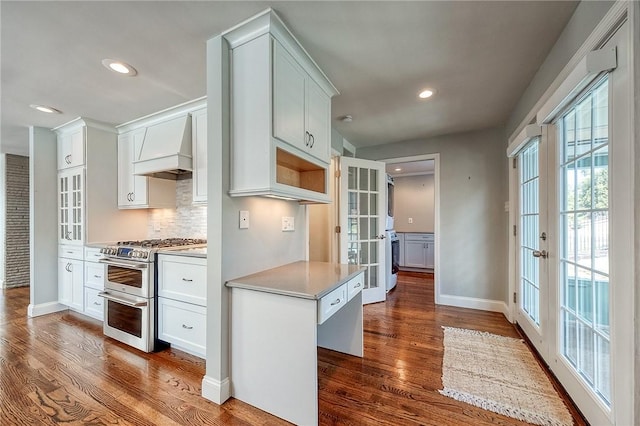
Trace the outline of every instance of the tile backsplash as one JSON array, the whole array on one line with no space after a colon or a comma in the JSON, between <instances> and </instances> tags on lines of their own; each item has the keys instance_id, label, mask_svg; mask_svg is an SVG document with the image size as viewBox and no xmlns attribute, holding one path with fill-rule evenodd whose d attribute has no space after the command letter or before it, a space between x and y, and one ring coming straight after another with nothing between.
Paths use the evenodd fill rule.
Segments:
<instances>
[{"instance_id":1,"label":"tile backsplash","mask_svg":"<svg viewBox=\"0 0 640 426\"><path fill-rule=\"evenodd\" d=\"M207 205L192 205L192 179L177 180L176 191L176 209L150 209L148 221L148 238L207 238Z\"/></svg>"}]
</instances>

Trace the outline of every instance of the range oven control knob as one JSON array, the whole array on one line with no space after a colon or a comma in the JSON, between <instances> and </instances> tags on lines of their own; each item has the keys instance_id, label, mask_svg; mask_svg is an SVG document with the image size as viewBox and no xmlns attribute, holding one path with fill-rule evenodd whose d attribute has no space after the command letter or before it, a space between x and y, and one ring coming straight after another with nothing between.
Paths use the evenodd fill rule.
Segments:
<instances>
[{"instance_id":1,"label":"range oven control knob","mask_svg":"<svg viewBox=\"0 0 640 426\"><path fill-rule=\"evenodd\" d=\"M148 253L147 252L143 252L145 253L142 253L142 257L146 259L148 257Z\"/></svg>"}]
</instances>

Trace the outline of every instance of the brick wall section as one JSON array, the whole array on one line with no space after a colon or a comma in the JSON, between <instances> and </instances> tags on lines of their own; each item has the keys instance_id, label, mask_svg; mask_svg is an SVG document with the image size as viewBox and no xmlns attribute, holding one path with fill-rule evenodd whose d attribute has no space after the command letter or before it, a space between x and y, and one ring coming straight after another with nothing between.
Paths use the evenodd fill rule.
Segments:
<instances>
[{"instance_id":1,"label":"brick wall section","mask_svg":"<svg viewBox=\"0 0 640 426\"><path fill-rule=\"evenodd\" d=\"M149 214L148 238L201 238L206 239L207 229L207 209L206 205L192 205L193 196L192 179L185 179L177 181L176 189L176 209L150 209Z\"/></svg>"},{"instance_id":2,"label":"brick wall section","mask_svg":"<svg viewBox=\"0 0 640 426\"><path fill-rule=\"evenodd\" d=\"M5 246L5 288L29 286L30 274L29 228L29 157L7 154L6 159L6 213Z\"/></svg>"}]
</instances>

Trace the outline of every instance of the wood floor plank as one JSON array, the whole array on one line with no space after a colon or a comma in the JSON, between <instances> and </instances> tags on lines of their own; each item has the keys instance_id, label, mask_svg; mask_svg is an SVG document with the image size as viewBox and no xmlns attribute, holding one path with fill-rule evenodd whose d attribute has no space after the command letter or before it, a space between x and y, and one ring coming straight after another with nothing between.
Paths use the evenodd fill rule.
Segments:
<instances>
[{"instance_id":1,"label":"wood floor plank","mask_svg":"<svg viewBox=\"0 0 640 426\"><path fill-rule=\"evenodd\" d=\"M289 423L233 398L221 406L201 398L201 382L206 369L204 360L171 348L156 353L146 354L104 336L100 322L77 313L66 311L31 319L27 318L28 288L3 290L0 299L0 425L110 424L115 425L202 425L277 426ZM468 405L440 395L443 348L443 326L472 328L512 337L519 337L518 331L500 314L434 305L433 297L433 275L418 273L401 273L396 289L389 293L387 302L364 306L364 359L318 348L319 406L319 424L324 425L527 425L522 422ZM586 424L573 405L571 411L578 426Z\"/></svg>"}]
</instances>

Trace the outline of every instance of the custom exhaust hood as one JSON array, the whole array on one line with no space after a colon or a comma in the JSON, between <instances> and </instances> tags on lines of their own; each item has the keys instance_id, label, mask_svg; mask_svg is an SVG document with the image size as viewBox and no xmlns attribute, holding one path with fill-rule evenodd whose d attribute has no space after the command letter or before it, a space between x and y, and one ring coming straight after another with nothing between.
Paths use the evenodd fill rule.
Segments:
<instances>
[{"instance_id":1,"label":"custom exhaust hood","mask_svg":"<svg viewBox=\"0 0 640 426\"><path fill-rule=\"evenodd\" d=\"M192 177L192 149L191 126L191 115L186 115L147 127L142 146L139 152L139 157L133 161L133 174L175 180Z\"/></svg>"}]
</instances>

